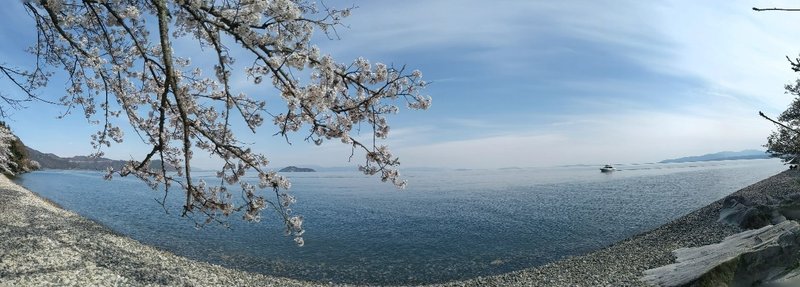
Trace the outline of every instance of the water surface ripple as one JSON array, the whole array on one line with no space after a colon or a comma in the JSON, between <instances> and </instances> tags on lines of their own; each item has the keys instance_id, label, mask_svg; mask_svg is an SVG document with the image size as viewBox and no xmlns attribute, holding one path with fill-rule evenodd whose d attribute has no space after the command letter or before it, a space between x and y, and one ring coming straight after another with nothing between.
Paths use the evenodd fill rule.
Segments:
<instances>
[{"instance_id":1,"label":"water surface ripple","mask_svg":"<svg viewBox=\"0 0 800 287\"><path fill-rule=\"evenodd\" d=\"M234 218L229 229L212 226L197 230L191 221L180 217L181 195L174 191L168 202L169 215L153 200L164 195L159 191L152 191L135 179L125 177L104 182L100 173L77 171L40 171L21 176L18 182L29 189L63 206L144 243L168 250L180 255L239 269L281 276L325 282L388 284L418 284L491 275L543 264L566 256L582 254L658 226L784 169L777 160L742 160L701 163L617 165L621 170L610 174L601 174L596 166L577 166L491 170L460 170L408 171L409 188L401 191L355 172L288 173L293 181L292 191L299 199L293 210L306 218L306 246L298 248L283 233L274 214L266 213L261 224L248 224ZM205 174L206 181L217 182L210 174Z\"/></svg>"}]
</instances>

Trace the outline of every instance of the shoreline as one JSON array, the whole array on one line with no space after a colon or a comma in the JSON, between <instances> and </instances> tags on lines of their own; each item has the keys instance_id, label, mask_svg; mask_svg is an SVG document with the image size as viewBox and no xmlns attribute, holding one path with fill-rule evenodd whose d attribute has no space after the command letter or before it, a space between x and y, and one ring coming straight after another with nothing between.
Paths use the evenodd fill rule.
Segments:
<instances>
[{"instance_id":1,"label":"shoreline","mask_svg":"<svg viewBox=\"0 0 800 287\"><path fill-rule=\"evenodd\" d=\"M70 211L62 209L4 177L0 176L0 261L0 286L43 286L47 285L68 286L142 286L146 285L169 286L317 286L317 283L303 281L235 270L178 256L118 234L108 228Z\"/></svg>"},{"instance_id":2,"label":"shoreline","mask_svg":"<svg viewBox=\"0 0 800 287\"><path fill-rule=\"evenodd\" d=\"M123 236L100 224L66 210L2 176L0 180L0 286L41 285L46 283L62 285L186 285L287 286L306 286L335 285L266 275L227 268L178 256ZM648 286L639 280L644 270L670 264L673 260L672 251L682 247L693 247L720 242L725 237L741 231L738 227L716 222L723 199L721 199L661 226L584 255L569 257L543 265L497 275L426 285L431 286ZM755 202L765 202L768 196L777 196L789 193L800 187L800 172L784 171L730 194L741 195ZM338 286L355 286L344 284L334 284Z\"/></svg>"},{"instance_id":3,"label":"shoreline","mask_svg":"<svg viewBox=\"0 0 800 287\"><path fill-rule=\"evenodd\" d=\"M570 257L540 266L488 277L430 285L428 286L650 286L639 280L643 275L643 271L673 263L675 259L671 251L684 247L696 247L720 242L726 237L744 231L738 227L717 222L724 198L722 198L654 229L628 238L601 249L580 256ZM777 197L797 192L800 188L800 172L788 170L779 173L730 194L744 197L755 203L767 203L770 197Z\"/></svg>"}]
</instances>

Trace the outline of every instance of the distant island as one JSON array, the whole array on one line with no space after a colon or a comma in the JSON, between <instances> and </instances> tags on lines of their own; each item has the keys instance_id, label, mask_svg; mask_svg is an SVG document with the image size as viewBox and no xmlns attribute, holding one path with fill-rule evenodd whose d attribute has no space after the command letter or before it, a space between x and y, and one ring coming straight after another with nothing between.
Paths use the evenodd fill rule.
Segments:
<instances>
[{"instance_id":1,"label":"distant island","mask_svg":"<svg viewBox=\"0 0 800 287\"><path fill-rule=\"evenodd\" d=\"M752 150L746 150L735 152L727 151L696 156L692 156L673 159L668 159L659 162L661 163L679 163L690 162L709 161L732 160L761 159L765 159L770 158L770 155L764 151L750 149Z\"/></svg>"},{"instance_id":2,"label":"distant island","mask_svg":"<svg viewBox=\"0 0 800 287\"><path fill-rule=\"evenodd\" d=\"M315 170L310 168L304 168L293 166L289 166L279 170L279 172L315 172Z\"/></svg>"},{"instance_id":3,"label":"distant island","mask_svg":"<svg viewBox=\"0 0 800 287\"><path fill-rule=\"evenodd\" d=\"M497 169L499 170L520 170L523 168L517 167L504 167L502 168Z\"/></svg>"}]
</instances>

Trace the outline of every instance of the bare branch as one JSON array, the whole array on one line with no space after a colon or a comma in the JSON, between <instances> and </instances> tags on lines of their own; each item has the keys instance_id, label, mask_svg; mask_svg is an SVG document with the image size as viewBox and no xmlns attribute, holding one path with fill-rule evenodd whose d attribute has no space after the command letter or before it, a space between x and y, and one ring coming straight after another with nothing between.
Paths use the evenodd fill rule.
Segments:
<instances>
[{"instance_id":1,"label":"bare branch","mask_svg":"<svg viewBox=\"0 0 800 287\"><path fill-rule=\"evenodd\" d=\"M798 134L800 134L800 130L794 129L788 126L769 117L764 114L763 112L759 111L759 115L764 118L779 126L783 128L794 132Z\"/></svg>"},{"instance_id":2,"label":"bare branch","mask_svg":"<svg viewBox=\"0 0 800 287\"><path fill-rule=\"evenodd\" d=\"M752 10L757 11L784 11L795 12L800 11L800 9L790 8L761 8L753 7Z\"/></svg>"}]
</instances>

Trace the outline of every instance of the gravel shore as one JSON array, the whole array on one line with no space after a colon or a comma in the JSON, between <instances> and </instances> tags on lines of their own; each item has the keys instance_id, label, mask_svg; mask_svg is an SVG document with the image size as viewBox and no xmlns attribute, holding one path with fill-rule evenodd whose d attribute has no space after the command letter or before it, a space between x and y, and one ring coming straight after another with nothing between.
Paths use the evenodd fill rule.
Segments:
<instances>
[{"instance_id":1,"label":"gravel shore","mask_svg":"<svg viewBox=\"0 0 800 287\"><path fill-rule=\"evenodd\" d=\"M446 283L437 286L648 286L639 280L645 270L673 263L672 251L682 247L694 247L716 243L728 236L743 231L737 227L717 222L723 200L721 199L655 229L632 237L600 250L581 256L569 258L541 266L495 276ZM800 172L791 170L778 174L733 193L751 200L755 203L767 204L769 197L780 197L800 191Z\"/></svg>"},{"instance_id":2,"label":"gravel shore","mask_svg":"<svg viewBox=\"0 0 800 287\"><path fill-rule=\"evenodd\" d=\"M143 244L115 233L109 229L69 211L64 210L46 201L0 175L0 286L314 286L315 284L290 279L273 277L229 269L207 263L190 260Z\"/></svg>"},{"instance_id":3,"label":"gravel shore","mask_svg":"<svg viewBox=\"0 0 800 287\"><path fill-rule=\"evenodd\" d=\"M314 286L319 284L234 270L207 263L190 260L143 244L115 233L104 227L69 211L64 210L42 199L0 175L0 286L213 286ZM681 247L693 247L715 243L730 235L739 232L739 228L717 222L722 199L651 231L630 238L584 256L573 257L537 267L499 275L445 283L430 286L644 286L639 280L644 270L672 263L671 251ZM786 171L733 193L745 197L756 203L766 202L769 197L776 197L798 191L800 187L800 171Z\"/></svg>"}]
</instances>

